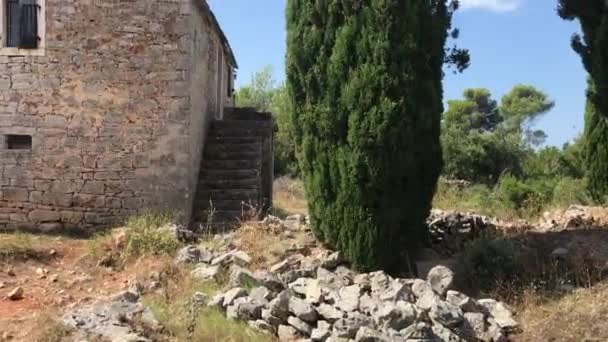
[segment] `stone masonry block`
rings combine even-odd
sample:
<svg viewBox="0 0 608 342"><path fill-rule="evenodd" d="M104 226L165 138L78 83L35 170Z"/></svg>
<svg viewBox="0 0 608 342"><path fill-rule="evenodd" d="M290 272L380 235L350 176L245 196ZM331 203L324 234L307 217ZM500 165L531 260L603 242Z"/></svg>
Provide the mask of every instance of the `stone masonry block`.
<svg viewBox="0 0 608 342"><path fill-rule="evenodd" d="M56 222L60 220L60 213L56 211L46 210L34 210L29 213L28 217L30 221L37 222Z"/></svg>
<svg viewBox="0 0 608 342"><path fill-rule="evenodd" d="M10 187L4 187L6 188L2 188L2 199L6 201L13 202L27 202L29 198L29 193L27 189L26 188Z"/></svg>

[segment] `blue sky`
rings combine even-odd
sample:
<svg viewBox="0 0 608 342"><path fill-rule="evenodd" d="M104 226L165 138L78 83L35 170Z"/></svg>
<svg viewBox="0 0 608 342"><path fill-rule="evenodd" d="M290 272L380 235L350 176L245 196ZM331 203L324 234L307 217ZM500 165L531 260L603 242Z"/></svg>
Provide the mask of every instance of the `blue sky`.
<svg viewBox="0 0 608 342"><path fill-rule="evenodd" d="M484 87L490 89L495 98L499 99L514 85L520 83L533 85L546 92L556 103L555 109L536 121L535 127L545 130L548 135L547 144L559 145L577 136L583 128L583 115L585 98L586 74L577 55L570 48L570 38L578 29L578 23L564 21L556 15L557 0L461 0L462 7L455 18L455 26L461 29L461 37L455 42L461 47L469 48L472 56L472 66L462 74L454 75L448 70L445 81L445 99L460 98L464 89L471 87ZM284 78L285 35L284 0L209 0L211 6L233 47L240 67L236 86L249 83L252 73L260 70L266 65L272 65L275 72L275 78L280 81Z"/></svg>

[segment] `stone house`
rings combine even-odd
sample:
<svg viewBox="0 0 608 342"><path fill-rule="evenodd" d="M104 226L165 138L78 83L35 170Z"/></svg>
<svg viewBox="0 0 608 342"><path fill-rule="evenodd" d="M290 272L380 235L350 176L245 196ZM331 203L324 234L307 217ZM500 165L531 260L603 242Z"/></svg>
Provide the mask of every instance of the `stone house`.
<svg viewBox="0 0 608 342"><path fill-rule="evenodd" d="M174 209L180 212L185 222L191 221L196 196L207 196L198 202L204 202L218 192L206 191L212 182L202 182L204 145L215 123L225 119L225 113L239 113L234 107L233 86L237 64L229 43L205 0L0 0L0 229L56 229L70 226L85 227L109 225L132 214L150 209ZM269 127L267 117L240 113L250 119L264 118L260 127ZM240 122L229 132L241 134L247 125ZM250 190L260 190L259 169L255 169L256 183ZM221 145L222 128L214 136ZM259 135L269 135L267 128Z"/></svg>

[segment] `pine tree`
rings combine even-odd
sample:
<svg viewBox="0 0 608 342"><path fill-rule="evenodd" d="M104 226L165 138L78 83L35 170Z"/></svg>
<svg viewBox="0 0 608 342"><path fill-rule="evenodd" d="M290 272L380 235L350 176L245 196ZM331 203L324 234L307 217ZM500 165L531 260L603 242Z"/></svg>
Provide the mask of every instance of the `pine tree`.
<svg viewBox="0 0 608 342"><path fill-rule="evenodd" d="M424 221L429 212L442 164L440 141L440 118L442 111L442 67L445 61L456 63L461 70L469 64L467 51L455 49L448 57L445 47L452 14L458 3L446 4L445 0L422 1L418 0L287 0L287 80L294 107L292 115L298 157L305 184L314 232L319 239L340 250L361 270L382 267L391 271L407 269L403 261L413 253L425 236Z"/></svg>
<svg viewBox="0 0 608 342"><path fill-rule="evenodd" d="M574 35L572 42L572 47L581 57L583 64L589 75L589 84L587 92L587 103L585 117L584 143L585 149L585 161L587 173L589 191L596 201L604 202L608 195L608 95L608 44L608 3L604 0L559 0L559 15L566 20L578 19L582 29L582 35Z"/></svg>

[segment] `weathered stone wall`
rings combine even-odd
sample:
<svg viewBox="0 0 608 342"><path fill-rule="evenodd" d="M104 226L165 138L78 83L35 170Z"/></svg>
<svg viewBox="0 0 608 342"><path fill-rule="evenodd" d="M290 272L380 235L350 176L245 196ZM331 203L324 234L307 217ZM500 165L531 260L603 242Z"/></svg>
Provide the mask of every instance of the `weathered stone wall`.
<svg viewBox="0 0 608 342"><path fill-rule="evenodd" d="M84 227L110 224L135 212L150 208L168 208L188 211L194 197L192 179L197 174L208 111L203 111L207 89L196 90L203 80L214 72L209 68L207 76L197 74L204 69L204 41L193 43L193 38L198 38L211 26L200 26L201 11L195 12L195 0L131 1L103 0L46 0L46 47L44 56L0 56L0 134L27 134L32 136L32 150L0 150L0 228L56 228L62 225ZM218 35L207 31L208 36Z"/></svg>
<svg viewBox="0 0 608 342"><path fill-rule="evenodd" d="M190 90L191 94L191 108L192 112L190 130L190 148L192 155L190 162L190 168L191 172L188 179L189 189L196 189L199 177L199 172L202 160L203 149L209 122L213 119L217 109L216 99L218 90L219 78L217 65L218 61L218 53L221 49L221 40L214 30L206 5L200 2L193 5L192 11L191 30L193 39L190 40L192 55L192 64L190 72L191 78ZM187 217L191 216L192 204L188 208Z"/></svg>

